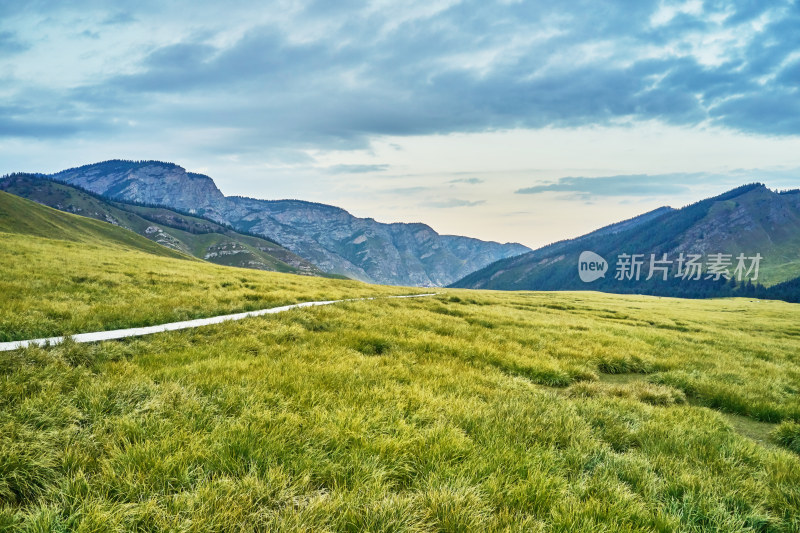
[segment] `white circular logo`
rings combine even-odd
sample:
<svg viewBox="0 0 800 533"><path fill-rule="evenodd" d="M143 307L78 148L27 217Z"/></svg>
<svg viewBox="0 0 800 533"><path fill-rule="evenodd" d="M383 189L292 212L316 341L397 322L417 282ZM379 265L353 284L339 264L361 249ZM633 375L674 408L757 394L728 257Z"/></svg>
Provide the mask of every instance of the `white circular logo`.
<svg viewBox="0 0 800 533"><path fill-rule="evenodd" d="M608 269L608 264L604 258L597 254L591 251L584 251L579 255L578 272L581 280L587 283L592 282L602 277L604 277Z"/></svg>

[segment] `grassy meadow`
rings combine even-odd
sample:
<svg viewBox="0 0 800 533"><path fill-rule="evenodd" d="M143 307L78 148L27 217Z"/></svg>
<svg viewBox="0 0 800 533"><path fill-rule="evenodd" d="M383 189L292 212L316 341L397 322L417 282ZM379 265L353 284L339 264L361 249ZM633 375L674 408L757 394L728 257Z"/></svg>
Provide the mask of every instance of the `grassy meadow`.
<svg viewBox="0 0 800 533"><path fill-rule="evenodd" d="M34 348L0 354L0 524L32 530L126 531L241 531L264 530L363 531L798 531L800 524L800 460L797 449L800 404L798 397L800 340L789 333L799 314L789 303L739 301L687 301L588 294L448 292L435 298L353 302L119 342Z"/></svg>
<svg viewBox="0 0 800 533"><path fill-rule="evenodd" d="M0 352L0 531L545 531L549 532L800 531L800 306L775 301L674 299L589 293L539 293L444 290L433 298L356 301L127 340ZM121 327L308 300L417 292L409 289L219 267L167 252L159 256L107 236L78 241L7 232L0 216L0 296L0 331L11 338Z"/></svg>
<svg viewBox="0 0 800 533"><path fill-rule="evenodd" d="M0 342L94 331L144 326L265 308L306 301L338 299L389 294L425 292L419 289L401 290L351 281L289 275L215 265L164 247L134 233L107 223L54 210L0 191Z"/></svg>

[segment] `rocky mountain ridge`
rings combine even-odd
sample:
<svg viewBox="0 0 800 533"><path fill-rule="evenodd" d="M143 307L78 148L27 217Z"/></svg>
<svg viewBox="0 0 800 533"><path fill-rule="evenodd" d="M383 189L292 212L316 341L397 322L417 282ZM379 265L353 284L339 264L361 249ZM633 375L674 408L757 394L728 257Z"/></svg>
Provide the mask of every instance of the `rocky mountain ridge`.
<svg viewBox="0 0 800 533"><path fill-rule="evenodd" d="M52 179L79 186L108 198L163 206L189 211L231 226L238 230L258 234L276 242L309 261L325 272L343 275L364 281L398 285L445 286L495 261L527 252L529 248L516 243L499 243L464 237L439 234L425 224L381 223L372 219L356 217L344 210L333 206L296 200L265 200L223 195L210 177L188 172L177 164L154 161L126 161L114 160L65 170L52 175Z"/></svg>

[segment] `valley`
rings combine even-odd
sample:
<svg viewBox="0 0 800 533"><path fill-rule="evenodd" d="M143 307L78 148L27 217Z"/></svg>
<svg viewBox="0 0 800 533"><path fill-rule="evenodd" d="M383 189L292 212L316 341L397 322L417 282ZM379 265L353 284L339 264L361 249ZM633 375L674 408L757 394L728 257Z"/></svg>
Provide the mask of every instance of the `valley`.
<svg viewBox="0 0 800 533"><path fill-rule="evenodd" d="M79 2L39 0L0 4L0 533L800 533L800 0L539 2L514 0Z"/></svg>
<svg viewBox="0 0 800 533"><path fill-rule="evenodd" d="M163 530L598 531L797 531L800 502L800 311L795 304L744 298L693 300L584 292L527 292L443 289L439 296L351 301L128 339L82 344L69 340L52 347L32 346L0 354L0 528L35 530ZM213 265L110 224L64 213L0 192L0 331L3 341L146 325L307 301L413 294L423 290Z"/></svg>
<svg viewBox="0 0 800 533"><path fill-rule="evenodd" d="M380 223L370 218L358 218L335 206L297 200L267 200L223 195L210 177L190 172L175 164L156 161L135 161L113 160L69 169L46 176L52 180L77 186L112 200L159 206L199 215L216 222L230 225L233 229L272 240L310 262L323 272L368 282L396 285L443 286L497 260L529 251L528 247L515 243L499 243L452 235L440 235L426 224Z"/></svg>

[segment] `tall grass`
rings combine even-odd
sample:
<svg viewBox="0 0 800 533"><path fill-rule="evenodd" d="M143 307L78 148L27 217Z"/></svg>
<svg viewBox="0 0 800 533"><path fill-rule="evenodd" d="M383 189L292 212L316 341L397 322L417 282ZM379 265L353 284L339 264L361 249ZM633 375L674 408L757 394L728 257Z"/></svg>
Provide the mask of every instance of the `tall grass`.
<svg viewBox="0 0 800 533"><path fill-rule="evenodd" d="M585 293L501 293L453 290L434 298L351 302L120 341L0 352L0 530L47 531L755 531L800 532L800 458L796 449L800 412L800 307L785 303L742 300L694 301ZM156 256L121 240L76 242L0 233L0 328L2 340L154 323L294 302L408 292L404 289L220 267L174 256ZM772 438L758 437L766 425Z"/></svg>
<svg viewBox="0 0 800 533"><path fill-rule="evenodd" d="M101 330L143 326L277 306L304 301L337 299L402 293L402 290L370 285L354 281L317 278L305 279L295 275L273 273L219 266L191 259L157 255L109 241L82 243L5 233L0 234L0 342ZM404 292L424 292L412 289Z"/></svg>
<svg viewBox="0 0 800 533"><path fill-rule="evenodd" d="M714 390L682 385L672 374L724 385L727 397L746 397L793 421L798 396L787 389L797 368L797 341L784 335L794 308L773 302L764 305L742 301L694 302L584 294L504 294L456 291L430 300L378 300L341 304L120 342L35 348L0 354L0 439L0 521L12 528L83 530L251 531L256 530L381 531L797 531L800 526L800 459L796 454L740 436L719 412L696 404L714 403ZM629 384L598 382L601 364L625 360L633 370L650 373ZM733 314L744 318L720 340L719 332ZM673 329L678 320L688 331Z"/></svg>

